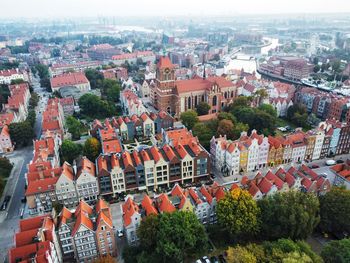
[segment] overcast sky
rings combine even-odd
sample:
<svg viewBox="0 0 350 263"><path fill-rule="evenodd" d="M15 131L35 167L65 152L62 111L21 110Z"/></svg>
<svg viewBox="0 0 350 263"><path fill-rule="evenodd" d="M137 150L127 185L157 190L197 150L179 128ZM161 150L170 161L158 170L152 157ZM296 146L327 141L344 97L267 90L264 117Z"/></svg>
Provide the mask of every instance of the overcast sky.
<svg viewBox="0 0 350 263"><path fill-rule="evenodd" d="M325 13L350 12L350 0L166 0L67 0L0 0L0 17L4 18L9 17L67 17L108 15L109 16L131 16L135 15L158 16L185 15L210 15L253 14L300 13Z"/></svg>

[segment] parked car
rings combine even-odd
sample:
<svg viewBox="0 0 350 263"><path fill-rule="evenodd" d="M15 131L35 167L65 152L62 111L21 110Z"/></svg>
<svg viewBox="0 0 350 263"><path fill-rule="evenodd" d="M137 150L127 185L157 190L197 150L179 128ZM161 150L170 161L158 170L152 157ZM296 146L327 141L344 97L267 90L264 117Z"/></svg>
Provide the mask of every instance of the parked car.
<svg viewBox="0 0 350 263"><path fill-rule="evenodd" d="M210 261L208 257L207 256L203 256L205 257L202 257L202 262L206 263L210 263Z"/></svg>
<svg viewBox="0 0 350 263"><path fill-rule="evenodd" d="M118 237L123 237L124 235L123 231L124 230L121 229L117 230L117 233Z"/></svg>
<svg viewBox="0 0 350 263"><path fill-rule="evenodd" d="M332 160L328 160L324 163L328 166L331 166L336 164L336 161Z"/></svg>
<svg viewBox="0 0 350 263"><path fill-rule="evenodd" d="M319 165L313 164L312 164L310 168L315 169L321 167Z"/></svg>
<svg viewBox="0 0 350 263"><path fill-rule="evenodd" d="M12 197L8 195L6 196L5 197L1 207L1 210L6 210L9 202L11 198Z"/></svg>
<svg viewBox="0 0 350 263"><path fill-rule="evenodd" d="M336 161L337 164L341 164L345 162L344 161L340 159Z"/></svg>

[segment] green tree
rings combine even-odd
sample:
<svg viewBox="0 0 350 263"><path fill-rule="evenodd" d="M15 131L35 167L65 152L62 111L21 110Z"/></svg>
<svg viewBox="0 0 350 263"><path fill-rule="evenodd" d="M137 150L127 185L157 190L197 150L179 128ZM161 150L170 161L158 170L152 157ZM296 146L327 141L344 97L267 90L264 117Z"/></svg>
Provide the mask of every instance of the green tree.
<svg viewBox="0 0 350 263"><path fill-rule="evenodd" d="M249 124L250 127L254 127L254 129L256 129L259 134L262 133L266 136L274 134L276 125L276 118L265 112L264 111L256 110L254 116L253 120L251 124Z"/></svg>
<svg viewBox="0 0 350 263"><path fill-rule="evenodd" d="M13 167L12 163L11 163L7 157L0 157L0 177L7 178L5 177L9 177L10 174Z"/></svg>
<svg viewBox="0 0 350 263"><path fill-rule="evenodd" d="M259 110L264 112L270 115L275 118L277 118L277 112L272 105L268 104L263 104L258 107Z"/></svg>
<svg viewBox="0 0 350 263"><path fill-rule="evenodd" d="M249 125L247 124L245 124L241 122L236 122L238 123L235 123L232 133L232 135L234 140L238 139L241 135L242 132L245 131L247 132L249 129Z"/></svg>
<svg viewBox="0 0 350 263"><path fill-rule="evenodd" d="M33 109L37 106L39 101L39 97L37 93L33 92L32 94L31 92L31 97L29 101L29 107Z"/></svg>
<svg viewBox="0 0 350 263"><path fill-rule="evenodd" d="M183 262L185 258L195 255L196 253L205 251L208 240L204 227L198 220L194 213L186 211L177 211L173 213L166 213L155 216L146 217L141 223L141 224L137 231L141 246L141 252L137 258L137 262Z"/></svg>
<svg viewBox="0 0 350 263"><path fill-rule="evenodd" d="M73 140L77 140L80 139L80 136L83 130L83 125L80 123L81 122L72 116L68 116L66 119L66 125L68 129L68 132L72 134L72 138Z"/></svg>
<svg viewBox="0 0 350 263"><path fill-rule="evenodd" d="M42 79L46 78L49 79L50 77L49 70L48 66L47 66L43 64L37 64L36 66L35 64L35 69L36 69L41 80Z"/></svg>
<svg viewBox="0 0 350 263"><path fill-rule="evenodd" d="M99 141L95 138L93 137L89 137L85 142L83 149L83 153L90 161L94 162L100 153L101 151L101 145Z"/></svg>
<svg viewBox="0 0 350 263"><path fill-rule="evenodd" d="M9 130L12 141L16 144L16 147L25 146L30 145L31 144L34 137L34 132L33 127L32 127L30 122L26 121L22 122L14 123L9 124Z"/></svg>
<svg viewBox="0 0 350 263"><path fill-rule="evenodd" d="M265 89L260 89L256 91L253 96L256 100L257 101L257 105L258 105L262 106L261 105L265 99L269 97L267 90Z"/></svg>
<svg viewBox="0 0 350 263"><path fill-rule="evenodd" d="M10 92L8 86L9 85L1 84L0 85L0 109L1 111L4 103L5 105L8 101L8 97L10 96Z"/></svg>
<svg viewBox="0 0 350 263"><path fill-rule="evenodd" d="M331 241L324 246L321 252L321 256L323 259L325 263L346 263L350 262L350 239L343 239L341 240L337 240Z"/></svg>
<svg viewBox="0 0 350 263"><path fill-rule="evenodd" d="M210 109L211 108L209 104L205 102L201 102L197 105L196 110L197 114L200 116L208 114Z"/></svg>
<svg viewBox="0 0 350 263"><path fill-rule="evenodd" d="M28 121L30 124L32 128L33 126L33 129L36 121L36 113L34 109L30 109L32 110L29 110L28 115L26 121Z"/></svg>
<svg viewBox="0 0 350 263"><path fill-rule="evenodd" d="M227 251L226 250L227 256L227 262L230 263L256 263L257 261L255 255L245 248L238 245L235 247L229 247Z"/></svg>
<svg viewBox="0 0 350 263"><path fill-rule="evenodd" d="M236 124L237 121L235 117L232 113L224 112L220 112L218 115L218 119L219 121L224 120L228 120L232 121L233 124Z"/></svg>
<svg viewBox="0 0 350 263"><path fill-rule="evenodd" d="M17 79L15 79L11 80L11 85L13 85L25 83L25 81L23 79L19 78Z"/></svg>
<svg viewBox="0 0 350 263"><path fill-rule="evenodd" d="M232 121L224 119L225 120L221 120L219 123L217 131L217 136L224 136L226 135L228 139L233 139L233 132L234 126L232 122Z"/></svg>
<svg viewBox="0 0 350 263"><path fill-rule="evenodd" d="M211 139L215 134L206 124L199 122L195 124L192 129L193 135L198 137L200 143L207 149L211 148L210 147L210 141Z"/></svg>
<svg viewBox="0 0 350 263"><path fill-rule="evenodd" d="M81 109L81 113L92 118L102 118L109 117L116 113L116 109L114 105L104 100L101 100L98 96L91 94L85 94L79 99L78 103Z"/></svg>
<svg viewBox="0 0 350 263"><path fill-rule="evenodd" d="M159 229L159 219L161 218L156 215L150 215L146 217L145 217L141 225L137 230L137 235L140 241L140 243L143 249L146 250L150 251L154 250L157 246L157 236Z"/></svg>
<svg viewBox="0 0 350 263"><path fill-rule="evenodd" d="M118 102L120 97L120 92L121 88L119 83L115 80L108 79L104 79L103 81L102 79L101 90L102 94L105 99L112 102Z"/></svg>
<svg viewBox="0 0 350 263"><path fill-rule="evenodd" d="M90 83L91 88L94 89L100 88L103 78L103 74L97 70L95 69L87 69L86 71L85 69L85 74Z"/></svg>
<svg viewBox="0 0 350 263"><path fill-rule="evenodd" d="M163 260L163 262L183 262L188 256L192 256L199 252L203 252L207 247L208 241L204 226L199 222L195 214L190 212L177 211L173 213L165 213L161 215L159 223L159 229L157 233L157 243L156 252Z"/></svg>
<svg viewBox="0 0 350 263"><path fill-rule="evenodd" d="M83 146L79 144L77 144L69 140L64 140L61 146L61 157L62 162L66 161L71 164L72 164L74 160L78 158L82 153L82 150Z"/></svg>
<svg viewBox="0 0 350 263"><path fill-rule="evenodd" d="M350 214L350 191L343 188L333 187L330 192L326 193L324 196L320 196L320 214L321 218L320 223L320 227L323 231L331 233L341 233L345 232L350 233L350 220L349 222Z"/></svg>
<svg viewBox="0 0 350 263"><path fill-rule="evenodd" d="M261 234L268 239L286 238L297 239L303 239L308 237L313 231L319 222L319 202L317 198L314 194L308 194L297 191L291 191L283 193L278 193L263 199L258 202L261 213Z"/></svg>
<svg viewBox="0 0 350 263"><path fill-rule="evenodd" d="M236 236L243 236L247 235L254 234L258 231L259 227L258 219L260 211L255 200L251 196L248 191L237 188L225 194L224 198L218 202L217 209L217 215L218 221L231 235Z"/></svg>
<svg viewBox="0 0 350 263"><path fill-rule="evenodd" d="M197 112L196 112L192 110L188 110L188 111L181 113L180 118L182 122L187 128L187 129L192 130L193 126L199 121Z"/></svg>

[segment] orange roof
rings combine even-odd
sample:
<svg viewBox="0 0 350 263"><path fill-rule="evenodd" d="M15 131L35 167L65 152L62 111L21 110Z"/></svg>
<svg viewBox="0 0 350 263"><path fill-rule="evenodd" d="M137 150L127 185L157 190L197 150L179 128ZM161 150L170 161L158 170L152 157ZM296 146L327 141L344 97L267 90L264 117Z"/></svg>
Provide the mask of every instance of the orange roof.
<svg viewBox="0 0 350 263"><path fill-rule="evenodd" d="M125 168L131 166L133 167L133 164L130 153L128 151L124 151L126 152L123 152L122 157Z"/></svg>
<svg viewBox="0 0 350 263"><path fill-rule="evenodd" d="M9 125L13 122L14 118L14 114L12 112L10 113L1 113L0 116L0 127L3 127L5 125Z"/></svg>
<svg viewBox="0 0 350 263"><path fill-rule="evenodd" d="M54 187L58 179L58 177L55 177L51 178L47 178L35 181L30 181L28 184L28 186L25 195L28 196L36 194L41 193L52 191L55 191L55 187Z"/></svg>
<svg viewBox="0 0 350 263"><path fill-rule="evenodd" d="M271 189L273 185L269 180L264 177L263 177L259 183L258 186L261 192L264 194L268 193Z"/></svg>
<svg viewBox="0 0 350 263"><path fill-rule="evenodd" d="M165 153L170 162L174 161L177 162L179 161L176 155L171 147L167 144L163 146L163 150Z"/></svg>
<svg viewBox="0 0 350 263"><path fill-rule="evenodd" d="M211 204L213 199L213 197L212 197L204 186L203 185L200 189L200 190L202 194L206 199L209 204Z"/></svg>
<svg viewBox="0 0 350 263"><path fill-rule="evenodd" d="M93 230L93 224L92 222L87 215L81 212L76 216L76 221L72 232L72 236L75 236L76 233L81 226L82 225L83 225L88 228L88 229Z"/></svg>
<svg viewBox="0 0 350 263"><path fill-rule="evenodd" d="M172 68L170 69L174 68L174 63L173 65L169 57L165 56L161 56L157 65L157 68L161 69L168 68Z"/></svg>
<svg viewBox="0 0 350 263"><path fill-rule="evenodd" d="M110 215L109 211L107 214L103 212L102 212L98 214L97 223L97 225L99 225L101 221L105 222L111 229L113 226L112 220L110 216L108 216L108 214Z"/></svg>
<svg viewBox="0 0 350 263"><path fill-rule="evenodd" d="M147 216L151 214L156 214L154 215L158 214L158 213L156 209L153 205L152 201L148 195L145 195L141 203L142 207L145 209L146 213Z"/></svg>
<svg viewBox="0 0 350 263"><path fill-rule="evenodd" d="M72 218L73 214L65 207L64 206L60 214L60 225L63 224L64 224L68 221L66 220Z"/></svg>
<svg viewBox="0 0 350 263"><path fill-rule="evenodd" d="M102 141L102 145L103 153L107 154L108 153L118 153L122 152L122 146L119 140L120 139L112 139L110 140L106 140Z"/></svg>
<svg viewBox="0 0 350 263"><path fill-rule="evenodd" d="M50 216L47 214L45 215L37 216L32 218L24 219L20 220L19 223L19 228L21 232L39 228L42 227L43 222L45 218L45 217Z"/></svg>
<svg viewBox="0 0 350 263"><path fill-rule="evenodd" d="M189 194L196 203L197 204L203 203L202 202L202 201L199 197L198 195L193 188L189 188L189 190L188 188Z"/></svg>
<svg viewBox="0 0 350 263"><path fill-rule="evenodd" d="M93 212L93 208L87 204L84 200L80 200L79 204L76 209L74 213L77 217L79 213L83 212L85 214L91 214Z"/></svg>
<svg viewBox="0 0 350 263"><path fill-rule="evenodd" d="M159 196L157 202L158 200L158 206L160 211L162 212L166 212L170 213L176 211L176 209L169 199L167 195L163 193Z"/></svg>
<svg viewBox="0 0 350 263"><path fill-rule="evenodd" d="M134 150L132 154L136 165L137 166L142 164L141 160L139 156L139 154L137 150Z"/></svg>
<svg viewBox="0 0 350 263"><path fill-rule="evenodd" d="M216 192L215 196L217 201L219 201L225 197L225 193L223 189L223 187L219 187L217 191Z"/></svg>
<svg viewBox="0 0 350 263"><path fill-rule="evenodd" d="M69 163L65 162L64 163L62 166L62 174L63 174L68 178L71 180L75 179L74 178L74 172L72 167Z"/></svg>
<svg viewBox="0 0 350 263"><path fill-rule="evenodd" d="M7 125L6 125L2 128L1 133L2 136L10 137L9 129Z"/></svg>
<svg viewBox="0 0 350 263"><path fill-rule="evenodd" d="M176 150L179 155L182 159L185 158L188 153L187 152L181 143L178 143L177 147L176 145L175 148Z"/></svg>
<svg viewBox="0 0 350 263"><path fill-rule="evenodd" d="M163 158L159 150L156 146L152 146L150 150L151 153L155 162L157 162L161 159Z"/></svg>
<svg viewBox="0 0 350 263"><path fill-rule="evenodd" d="M92 163L89 159L84 156L80 161L78 167L77 174L77 178L79 178L79 177L83 171L88 173L93 176L95 176L95 167L94 163Z"/></svg>
<svg viewBox="0 0 350 263"><path fill-rule="evenodd" d="M197 141L196 137L193 136L191 132L190 132L185 128L181 128L183 129L178 129L170 130L166 131L166 136L167 136L169 140L171 140L174 146L178 146L176 145L180 143L183 145L187 145L191 144L192 141Z"/></svg>
<svg viewBox="0 0 350 263"><path fill-rule="evenodd" d="M56 77L50 79L51 87L54 88L62 87L66 86L70 86L80 84L90 83L89 82L84 73L80 72L73 72L71 73L66 73L61 75L55 76Z"/></svg>
<svg viewBox="0 0 350 263"><path fill-rule="evenodd" d="M134 214L135 213L139 213L139 209L135 202L129 196L126 201L122 206L123 214L123 218L124 226L126 227L130 224L132 220L131 218Z"/></svg>
<svg viewBox="0 0 350 263"><path fill-rule="evenodd" d="M149 154L144 149L142 150L141 150L140 154L143 160L143 162L151 160Z"/></svg>
<svg viewBox="0 0 350 263"><path fill-rule="evenodd" d="M106 209L109 210L109 208L108 203L104 200L100 198L99 200L98 198L98 200L95 207L97 213L100 213L101 211Z"/></svg>

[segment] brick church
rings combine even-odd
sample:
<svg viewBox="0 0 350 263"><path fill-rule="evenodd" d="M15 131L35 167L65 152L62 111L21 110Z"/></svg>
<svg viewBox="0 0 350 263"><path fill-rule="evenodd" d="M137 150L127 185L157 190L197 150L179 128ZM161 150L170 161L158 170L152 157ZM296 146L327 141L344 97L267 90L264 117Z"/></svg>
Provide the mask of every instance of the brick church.
<svg viewBox="0 0 350 263"><path fill-rule="evenodd" d="M181 113L191 109L195 110L196 106L201 102L207 102L211 107L208 114L219 112L225 106L231 103L236 96L237 92L237 89L234 84L223 77L198 77L188 80L175 80L175 67L167 56L162 56L157 65L155 85L152 86L150 92L150 97L153 104L158 110L163 110L174 116L178 117Z"/></svg>

